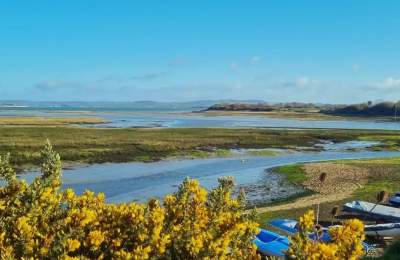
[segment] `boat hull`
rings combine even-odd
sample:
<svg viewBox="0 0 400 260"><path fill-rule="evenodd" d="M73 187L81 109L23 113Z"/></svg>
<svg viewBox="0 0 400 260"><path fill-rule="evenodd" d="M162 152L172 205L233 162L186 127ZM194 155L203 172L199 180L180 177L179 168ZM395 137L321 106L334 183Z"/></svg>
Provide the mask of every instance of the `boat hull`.
<svg viewBox="0 0 400 260"><path fill-rule="evenodd" d="M370 217L374 219L381 220L388 222L395 223L400 222L400 209L398 208L381 205L362 201L354 201L349 203L344 204L343 211L348 212L356 213Z"/></svg>
<svg viewBox="0 0 400 260"><path fill-rule="evenodd" d="M390 237L400 237L400 223L391 223L387 224L367 225L365 227L365 235L370 236Z"/></svg>
<svg viewBox="0 0 400 260"><path fill-rule="evenodd" d="M289 248L289 239L286 237L267 230L261 229L260 233L259 233L253 241L253 243L257 246L257 250L264 255L284 258L285 257L285 253Z"/></svg>

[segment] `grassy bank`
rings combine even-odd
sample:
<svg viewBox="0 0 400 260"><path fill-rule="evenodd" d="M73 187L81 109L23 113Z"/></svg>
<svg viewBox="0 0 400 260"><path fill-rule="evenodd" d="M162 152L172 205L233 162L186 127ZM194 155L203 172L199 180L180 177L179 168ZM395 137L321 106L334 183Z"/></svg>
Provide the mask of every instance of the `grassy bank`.
<svg viewBox="0 0 400 260"><path fill-rule="evenodd" d="M329 222L332 220L330 214L332 208L337 205L341 208L344 203L353 200L375 201L377 192L384 190L392 194L400 190L400 158L386 158L382 159L352 160L345 160L334 162L317 164L321 172L328 170L333 165L347 169L353 169L358 172L364 172L357 186L349 192L348 196L344 198L339 196L335 199L321 203L321 220ZM316 205L315 204L305 207L293 207L289 209L279 210L275 210L270 206L272 210L269 212L267 208L265 212L258 215L260 224L265 227L268 220L275 218L297 218L304 214L309 209L316 209ZM275 171L280 174L286 175L289 181L297 185L305 185L309 180L311 174L305 170L307 164L298 164L296 165L280 167ZM347 170L343 170L342 175L343 181L347 181ZM294 204L298 201L294 197L292 200L283 202ZM333 195L328 193L320 195L321 197ZM313 174L317 175L317 171ZM338 181L337 185L341 185Z"/></svg>
<svg viewBox="0 0 400 260"><path fill-rule="evenodd" d="M10 127L2 126L0 130L0 155L8 152L12 154L14 162L19 165L26 164L37 164L39 156L38 152L47 138L52 142L56 150L59 151L64 161L92 163L111 162L146 161L152 161L174 156L194 155L199 157L206 156L207 152L213 152L223 155L227 153L227 149L242 148L257 148L261 149L270 148L297 149L301 147L311 147L322 140L331 140L336 142L361 139L386 141L388 138L390 142L386 148L395 149L400 146L400 138L394 139L398 132L393 131L341 130L295 130L249 129L102 129L58 126L54 127Z"/></svg>

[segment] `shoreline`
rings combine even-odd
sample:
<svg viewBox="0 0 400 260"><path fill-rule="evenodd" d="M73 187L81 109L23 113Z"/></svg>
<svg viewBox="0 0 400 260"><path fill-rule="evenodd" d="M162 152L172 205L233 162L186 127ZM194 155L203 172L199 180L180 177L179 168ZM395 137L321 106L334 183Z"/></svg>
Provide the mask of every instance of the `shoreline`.
<svg viewBox="0 0 400 260"><path fill-rule="evenodd" d="M274 173L286 177L286 181L291 182L304 188L306 192L310 191L310 195L299 194L299 196L290 198L281 202L268 204L261 207L256 208L258 218L261 225L265 227L270 219L277 218L297 218L303 214L309 209L316 209L316 205L320 202L321 212L320 218L322 222L328 222L333 221L329 211L336 205L341 209L343 203L353 200L362 200L375 202L376 195L380 190L385 190L392 194L397 191L400 184L400 156L385 158L359 159L325 161L308 163L304 163L275 168ZM319 174L326 171L328 182L321 185L318 182ZM301 175L296 179L292 178L296 176L283 167L293 167ZM336 220L339 220L348 214L340 215Z"/></svg>
<svg viewBox="0 0 400 260"><path fill-rule="evenodd" d="M284 119L292 119L308 121L353 121L351 120L360 121L374 121L391 122L395 122L394 118L389 116L365 116L343 115L339 115L327 114L316 112L307 112L285 111L249 111L209 110L204 111L194 112L183 112L183 114L191 115L192 114L196 115L213 116L263 116L271 118Z"/></svg>

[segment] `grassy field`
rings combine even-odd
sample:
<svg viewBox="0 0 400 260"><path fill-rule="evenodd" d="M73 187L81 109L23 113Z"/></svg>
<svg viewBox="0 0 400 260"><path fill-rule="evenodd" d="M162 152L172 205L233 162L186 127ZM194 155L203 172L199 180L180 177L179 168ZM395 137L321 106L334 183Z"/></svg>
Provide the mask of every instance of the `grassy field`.
<svg viewBox="0 0 400 260"><path fill-rule="evenodd" d="M375 202L377 193L384 190L392 194L400 190L400 158L385 158L383 159L351 160L345 160L334 162L334 164L343 165L349 167L357 167L354 169L362 169L367 171L368 175L365 182L349 194L347 198L343 199L333 200L326 203L321 203L321 220L328 223L332 220L330 214L331 209L337 205L341 208L344 203L353 200L362 200ZM281 210L267 211L258 215L260 224L266 228L268 220L275 218L293 218L297 219L305 213L309 209L316 209L316 205L309 207L294 207L289 210ZM277 167L276 172L287 176L288 180L294 184L301 185L307 180L307 175L304 170L304 164L298 164L290 166ZM292 203L296 200L292 199L291 201L285 201L281 204ZM343 179L346 180L346 175L343 173ZM325 170L322 166L321 171Z"/></svg>
<svg viewBox="0 0 400 260"><path fill-rule="evenodd" d="M249 129L104 129L56 126L48 127L41 126L29 127L20 127L2 126L0 130L0 154L10 152L14 161L17 165L38 163L39 152L46 139L50 140L64 161L92 163L111 162L146 161L158 160L173 156L193 155L195 157L206 157L209 151L223 156L227 154L227 149L240 148L257 148L261 149L272 148L297 149L301 147L311 147L322 140L343 141L360 139L367 140L379 140L384 142L385 149L398 149L400 145L400 138L395 131L338 130L295 130Z"/></svg>
<svg viewBox="0 0 400 260"><path fill-rule="evenodd" d="M17 127L1 126L0 131L0 154L10 152L14 161L17 165L38 163L39 152L46 139L49 139L65 161L93 163L110 162L149 161L162 159L173 156L179 156L192 155L202 157L211 151L225 155L227 149L238 148L273 148L296 149L300 147L310 147L322 140L343 141L359 139L378 140L384 141L388 138L390 142L385 149L397 149L400 145L400 139L395 131L328 130L295 130L249 129L103 129L59 126L55 127Z"/></svg>

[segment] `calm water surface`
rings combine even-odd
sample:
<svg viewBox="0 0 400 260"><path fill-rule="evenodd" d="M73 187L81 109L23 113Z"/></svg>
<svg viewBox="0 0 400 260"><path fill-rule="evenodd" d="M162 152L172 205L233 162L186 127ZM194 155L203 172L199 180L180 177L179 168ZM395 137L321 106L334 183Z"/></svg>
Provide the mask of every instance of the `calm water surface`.
<svg viewBox="0 0 400 260"><path fill-rule="evenodd" d="M194 113L189 114L181 112L171 111L158 112L156 111L101 111L103 110L90 111L28 110L21 109L19 110L0 110L0 116L35 116L74 117L78 116L85 117L91 116L100 117L106 119L111 122L104 124L91 125L92 127L111 128L147 127L170 128L224 127L231 128L262 127L281 128L332 128L355 129L377 129L400 130L400 122L394 122L378 120L309 120L287 119L273 118L262 116L254 116L250 115L242 116L209 116L204 114Z"/></svg>
<svg viewBox="0 0 400 260"><path fill-rule="evenodd" d="M356 152L336 151L326 151L322 152L305 152L287 153L271 157L222 158L164 161L149 163L116 163L98 164L65 170L63 177L64 188L73 188L78 194L87 189L97 192L105 192L108 202L125 202L134 200L142 202L152 197L161 197L168 193L174 192L185 177L197 178L204 187L209 189L217 185L217 179L222 176L233 176L239 186L246 187L263 184L268 185L268 192L263 192L260 196L260 187L248 188L248 200L269 200L291 195L295 190L282 186L282 180L275 176L267 177L272 174L267 170L276 166L295 163L327 160L368 158L400 156L400 152L383 152L361 151ZM27 174L22 177L31 180L38 173L32 172Z"/></svg>

